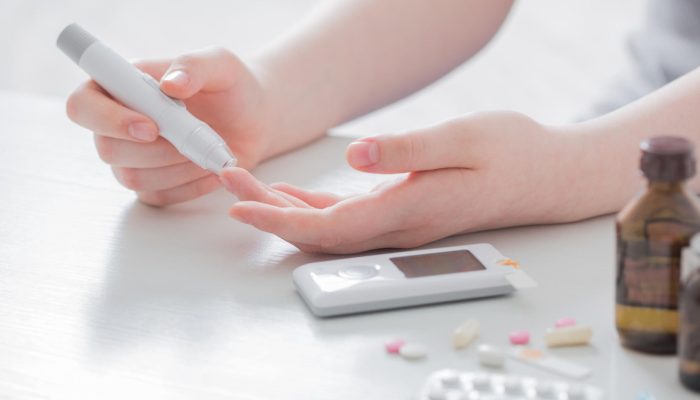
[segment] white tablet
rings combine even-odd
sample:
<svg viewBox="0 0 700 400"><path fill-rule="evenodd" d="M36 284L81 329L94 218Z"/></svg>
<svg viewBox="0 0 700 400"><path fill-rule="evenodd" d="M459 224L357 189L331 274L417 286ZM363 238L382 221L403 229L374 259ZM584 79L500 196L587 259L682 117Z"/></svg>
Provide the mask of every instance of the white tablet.
<svg viewBox="0 0 700 400"><path fill-rule="evenodd" d="M300 294L314 314L318 316L331 316L460 300L508 294L518 289L536 286L535 282L522 270L517 262L504 256L488 243L433 249L405 251L334 260L303 265L293 271L293 280Z"/></svg>

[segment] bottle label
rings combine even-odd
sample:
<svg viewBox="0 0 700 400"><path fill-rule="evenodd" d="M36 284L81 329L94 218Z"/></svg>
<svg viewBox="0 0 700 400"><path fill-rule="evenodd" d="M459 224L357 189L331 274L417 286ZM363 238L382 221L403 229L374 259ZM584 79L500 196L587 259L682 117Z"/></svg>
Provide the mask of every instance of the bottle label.
<svg viewBox="0 0 700 400"><path fill-rule="evenodd" d="M649 220L645 227L645 238L633 239L618 238L617 303L632 306L650 307L676 310L677 306L680 280L681 249L687 245L689 236L695 231L694 227L680 223L674 220L662 220Z"/></svg>

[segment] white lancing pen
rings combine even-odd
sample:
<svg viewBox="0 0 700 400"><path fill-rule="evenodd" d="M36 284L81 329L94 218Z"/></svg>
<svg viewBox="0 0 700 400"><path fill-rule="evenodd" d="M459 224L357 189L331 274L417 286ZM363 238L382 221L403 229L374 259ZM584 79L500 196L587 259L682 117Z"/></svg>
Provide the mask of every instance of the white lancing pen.
<svg viewBox="0 0 700 400"><path fill-rule="evenodd" d="M128 107L151 118L158 126L161 135L176 147L178 151L199 166L219 175L223 168L236 166L237 160L225 142L211 127L188 112L183 102L169 97L162 92L158 81L144 73L76 24L70 24L59 34L56 45L95 81L112 96Z"/></svg>

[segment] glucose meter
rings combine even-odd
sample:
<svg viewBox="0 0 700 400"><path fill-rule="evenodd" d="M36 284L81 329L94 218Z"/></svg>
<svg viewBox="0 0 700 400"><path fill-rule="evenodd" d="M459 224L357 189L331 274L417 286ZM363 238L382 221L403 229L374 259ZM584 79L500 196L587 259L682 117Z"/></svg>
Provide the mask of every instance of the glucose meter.
<svg viewBox="0 0 700 400"><path fill-rule="evenodd" d="M537 286L535 282L512 260L504 256L488 243L434 249L405 251L312 263L298 267L293 273L293 280L298 291L313 313L318 316L331 316L421 305L508 294L520 289Z"/></svg>

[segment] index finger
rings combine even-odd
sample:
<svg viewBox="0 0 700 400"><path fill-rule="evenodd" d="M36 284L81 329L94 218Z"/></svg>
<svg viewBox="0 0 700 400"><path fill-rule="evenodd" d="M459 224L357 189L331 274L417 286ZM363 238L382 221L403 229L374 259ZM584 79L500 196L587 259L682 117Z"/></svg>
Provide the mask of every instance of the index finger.
<svg viewBox="0 0 700 400"><path fill-rule="evenodd" d="M394 230L399 217L399 211L384 198L372 193L339 202L334 206L323 209L309 208L283 207L252 201L244 201L234 204L230 210L230 215L261 230L274 234L292 243L301 243L318 248L322 251L331 251L341 245L362 241Z"/></svg>

